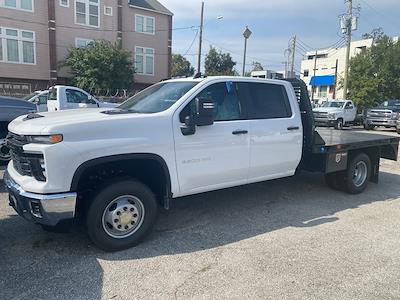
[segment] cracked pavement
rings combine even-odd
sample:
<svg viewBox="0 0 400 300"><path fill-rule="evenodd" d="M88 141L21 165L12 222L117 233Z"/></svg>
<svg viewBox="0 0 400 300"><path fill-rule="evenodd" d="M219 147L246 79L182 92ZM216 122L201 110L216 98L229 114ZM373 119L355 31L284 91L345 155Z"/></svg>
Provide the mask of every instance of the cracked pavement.
<svg viewBox="0 0 400 300"><path fill-rule="evenodd" d="M322 175L305 173L294 177L183 198L175 201L170 211L162 212L154 231L140 246L116 253L105 253L95 248L84 234L76 228L69 234L48 233L17 216L7 203L0 170L0 299L9 299L236 299L251 298L274 299L400 299L400 162L382 161L380 183L371 185L364 194L352 196L326 188Z"/></svg>

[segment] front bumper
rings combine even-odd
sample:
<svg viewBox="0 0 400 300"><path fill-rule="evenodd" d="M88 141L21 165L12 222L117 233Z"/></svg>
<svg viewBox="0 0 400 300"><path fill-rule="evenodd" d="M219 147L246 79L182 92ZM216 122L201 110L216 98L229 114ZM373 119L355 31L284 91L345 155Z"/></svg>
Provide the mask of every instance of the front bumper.
<svg viewBox="0 0 400 300"><path fill-rule="evenodd" d="M54 226L56 225L61 221L73 219L75 215L76 202L77 194L72 192L46 195L27 192L22 189L9 175L7 171L6 171L3 179L9 194L9 203L19 215L32 222L45 225Z"/></svg>
<svg viewBox="0 0 400 300"><path fill-rule="evenodd" d="M324 118L315 118L315 123L318 127L318 125L323 126L328 126L332 127L336 125L336 120L332 119Z"/></svg>
<svg viewBox="0 0 400 300"><path fill-rule="evenodd" d="M384 118L382 119L376 119L366 118L365 122L366 122L367 125L381 126L396 127L396 120Z"/></svg>

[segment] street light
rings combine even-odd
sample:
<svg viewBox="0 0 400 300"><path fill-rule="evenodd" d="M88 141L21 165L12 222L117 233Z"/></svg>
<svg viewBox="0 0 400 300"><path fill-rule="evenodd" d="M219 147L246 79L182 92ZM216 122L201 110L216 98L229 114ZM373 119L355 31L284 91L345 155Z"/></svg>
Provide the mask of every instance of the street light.
<svg viewBox="0 0 400 300"><path fill-rule="evenodd" d="M244 50L243 65L242 76L245 76L245 70L246 60L247 44L247 39L249 39L252 33L250 29L246 26L245 30L243 32L244 40L245 38Z"/></svg>

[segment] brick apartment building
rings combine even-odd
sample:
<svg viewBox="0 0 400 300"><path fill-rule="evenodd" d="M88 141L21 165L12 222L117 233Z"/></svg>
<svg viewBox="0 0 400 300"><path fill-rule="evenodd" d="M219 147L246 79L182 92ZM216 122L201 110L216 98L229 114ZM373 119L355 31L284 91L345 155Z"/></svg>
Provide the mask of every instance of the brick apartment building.
<svg viewBox="0 0 400 300"><path fill-rule="evenodd" d="M172 18L173 14L156 0L0 0L0 93L26 94L32 91L45 88L54 83L67 83L70 76L67 68L60 68L59 63L63 61L71 47L83 47L93 40L102 39L114 42L119 41L124 49L131 51L135 64L136 71L134 89L139 89L170 76L172 27Z"/></svg>

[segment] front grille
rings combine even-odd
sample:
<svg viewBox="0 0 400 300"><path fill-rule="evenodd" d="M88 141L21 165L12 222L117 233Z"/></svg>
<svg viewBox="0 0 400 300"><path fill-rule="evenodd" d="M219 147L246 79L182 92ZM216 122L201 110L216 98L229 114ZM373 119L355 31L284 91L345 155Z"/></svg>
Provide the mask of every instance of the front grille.
<svg viewBox="0 0 400 300"><path fill-rule="evenodd" d="M20 175L25 176L34 176L37 180L44 181L46 180L43 175L43 171L44 171L41 167L41 160L43 160L43 154L37 154L27 153L23 151L23 146L29 143L25 136L19 135L13 133L9 133L7 137L7 145L10 149L11 158L13 163L14 168Z"/></svg>
<svg viewBox="0 0 400 300"><path fill-rule="evenodd" d="M318 112L314 112L314 117L319 119L324 118L328 118L328 113Z"/></svg>

